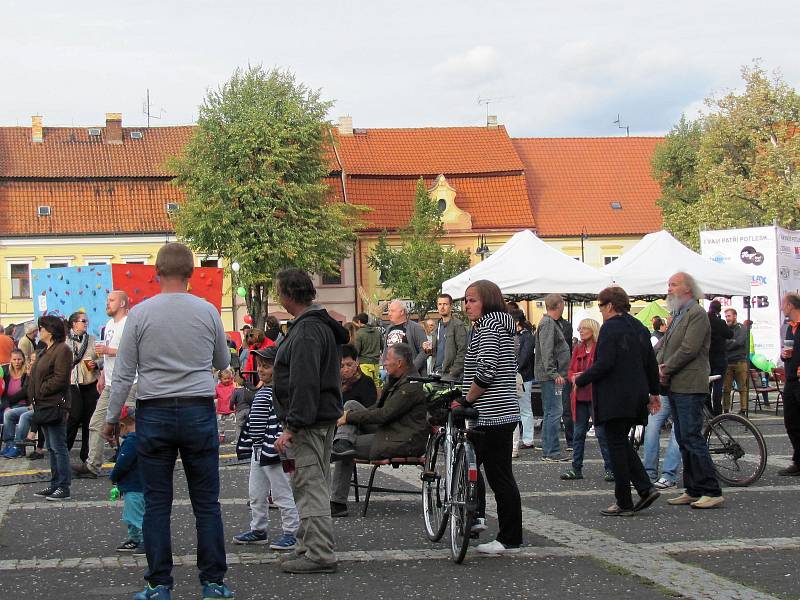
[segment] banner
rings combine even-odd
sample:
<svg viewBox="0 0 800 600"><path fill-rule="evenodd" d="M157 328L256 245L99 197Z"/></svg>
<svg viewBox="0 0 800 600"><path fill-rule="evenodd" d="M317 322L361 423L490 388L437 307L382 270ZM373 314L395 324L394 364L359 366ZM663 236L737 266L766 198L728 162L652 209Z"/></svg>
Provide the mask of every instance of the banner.
<svg viewBox="0 0 800 600"><path fill-rule="evenodd" d="M762 227L701 232L701 254L719 263L729 265L747 272L751 277L751 295L747 297L719 298L724 307L731 306L737 310L739 323L749 318L752 322L751 330L756 354L762 354L774 362L779 361L781 327L783 323L780 301L784 289L779 284L779 271L782 276L786 274L786 265L778 265L783 256L794 265L800 276L800 259L793 256L795 245L800 249L800 241L796 244L787 241L780 246L786 249L791 248L792 255L779 255L779 231L784 233L787 238L800 239L800 232L792 232L771 226Z"/></svg>

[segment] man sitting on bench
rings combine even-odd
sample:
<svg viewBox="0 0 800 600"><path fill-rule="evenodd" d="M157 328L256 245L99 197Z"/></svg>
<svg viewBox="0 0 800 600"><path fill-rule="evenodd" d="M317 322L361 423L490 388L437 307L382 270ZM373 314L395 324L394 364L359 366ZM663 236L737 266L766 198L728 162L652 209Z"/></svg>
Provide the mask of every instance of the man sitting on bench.
<svg viewBox="0 0 800 600"><path fill-rule="evenodd" d="M333 517L347 517L347 498L353 471L353 462L355 458L372 460L404 457L417 457L423 454L430 428L426 420L426 407L425 396L421 383L408 382L408 377L417 374L413 361L413 351L407 343L394 344L387 352L384 367L390 377L376 405L365 409L359 402L351 400L344 403L344 413L337 423L338 427L334 438L332 456L337 462L333 475L331 501L331 512Z"/></svg>

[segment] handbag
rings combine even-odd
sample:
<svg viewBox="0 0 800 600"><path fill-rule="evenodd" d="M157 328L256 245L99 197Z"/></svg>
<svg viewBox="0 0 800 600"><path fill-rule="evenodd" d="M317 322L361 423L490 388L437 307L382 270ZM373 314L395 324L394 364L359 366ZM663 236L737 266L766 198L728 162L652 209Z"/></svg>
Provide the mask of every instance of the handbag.
<svg viewBox="0 0 800 600"><path fill-rule="evenodd" d="M42 407L37 407L34 401L34 409L31 421L38 426L57 424L64 421L67 415L66 408L66 400L62 397L61 402L55 405L49 405Z"/></svg>

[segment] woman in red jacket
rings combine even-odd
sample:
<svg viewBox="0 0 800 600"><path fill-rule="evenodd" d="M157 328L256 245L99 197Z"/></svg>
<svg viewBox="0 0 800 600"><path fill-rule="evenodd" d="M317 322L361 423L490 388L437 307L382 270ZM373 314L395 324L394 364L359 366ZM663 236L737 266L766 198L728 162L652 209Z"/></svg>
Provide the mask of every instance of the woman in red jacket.
<svg viewBox="0 0 800 600"><path fill-rule="evenodd" d="M571 411L574 424L572 468L561 474L560 479L565 480L583 479L582 472L586 434L589 428L589 420L592 413L592 384L582 387L572 386L571 397ZM571 382L579 374L587 370L594 363L596 341L601 325L594 319L583 319L578 326L580 341L574 348L568 371L568 378ZM605 466L605 481L613 481L613 476L604 429L601 425L595 425L595 433L599 443Z"/></svg>

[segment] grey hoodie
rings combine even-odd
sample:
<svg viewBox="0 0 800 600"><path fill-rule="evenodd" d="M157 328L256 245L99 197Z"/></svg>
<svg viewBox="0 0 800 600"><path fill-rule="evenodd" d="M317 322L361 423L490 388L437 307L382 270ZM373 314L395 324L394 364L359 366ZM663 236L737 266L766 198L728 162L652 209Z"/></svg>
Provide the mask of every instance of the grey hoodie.
<svg viewBox="0 0 800 600"><path fill-rule="evenodd" d="M535 352L534 375L537 381L553 380L558 376L566 377L571 356L568 344L564 337L563 331L557 322L545 313L540 322L535 337Z"/></svg>

